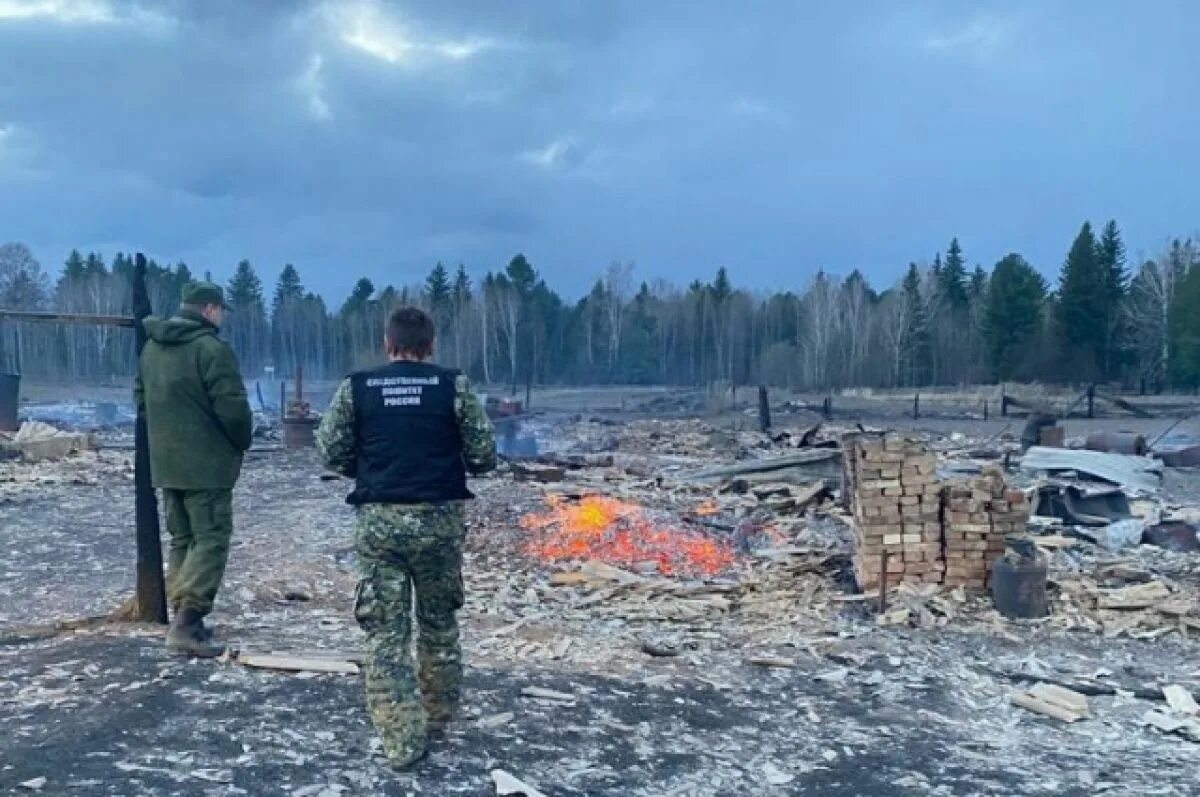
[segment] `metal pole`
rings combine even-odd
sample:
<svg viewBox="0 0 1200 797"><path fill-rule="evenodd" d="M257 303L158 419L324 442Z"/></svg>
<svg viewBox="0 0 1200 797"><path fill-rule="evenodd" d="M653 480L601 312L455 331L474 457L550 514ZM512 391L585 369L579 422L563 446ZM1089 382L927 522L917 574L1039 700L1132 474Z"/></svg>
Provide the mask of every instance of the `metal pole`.
<svg viewBox="0 0 1200 797"><path fill-rule="evenodd" d="M147 424L144 407L138 406L135 429L135 518L137 558L136 567L135 618L140 621L164 623L168 622L157 500L151 480ZM148 337L140 321L152 313L146 285L146 259L142 253L136 253L132 287L132 305L134 316L138 322L135 327L137 356L139 360Z"/></svg>
<svg viewBox="0 0 1200 797"><path fill-rule="evenodd" d="M878 608L880 615L886 611L887 603L887 568L889 556L889 552L884 551L881 553L880 568L880 578Z"/></svg>

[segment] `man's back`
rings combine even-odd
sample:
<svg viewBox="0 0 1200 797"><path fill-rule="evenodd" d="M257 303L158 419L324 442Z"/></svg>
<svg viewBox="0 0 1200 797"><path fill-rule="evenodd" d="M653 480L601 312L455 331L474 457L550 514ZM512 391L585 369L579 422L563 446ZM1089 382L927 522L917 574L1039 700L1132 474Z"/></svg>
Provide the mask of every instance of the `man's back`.
<svg viewBox="0 0 1200 797"><path fill-rule="evenodd" d="M242 454L251 444L252 417L233 351L216 337L216 328L201 316L185 313L171 319L147 318L143 323L149 338L139 364L138 399L145 407L149 433L152 476L156 487L175 489L232 489L241 469Z"/></svg>

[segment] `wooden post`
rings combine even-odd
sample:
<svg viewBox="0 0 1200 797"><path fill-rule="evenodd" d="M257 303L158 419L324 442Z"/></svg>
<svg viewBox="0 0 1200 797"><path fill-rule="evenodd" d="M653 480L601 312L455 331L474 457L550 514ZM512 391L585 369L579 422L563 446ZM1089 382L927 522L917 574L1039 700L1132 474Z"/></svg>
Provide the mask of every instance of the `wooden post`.
<svg viewBox="0 0 1200 797"><path fill-rule="evenodd" d="M919 393L914 393L913 415L913 419L920 419L920 414Z"/></svg>
<svg viewBox="0 0 1200 797"><path fill-rule="evenodd" d="M1087 416L1090 420L1094 418L1094 410L1095 388L1095 384L1089 384L1086 395L1087 397Z"/></svg>
<svg viewBox="0 0 1200 797"><path fill-rule="evenodd" d="M983 403L983 418L986 422L989 418L989 402L985 399Z"/></svg>
<svg viewBox="0 0 1200 797"><path fill-rule="evenodd" d="M1146 377L1142 376L1139 383L1139 396L1145 396L1147 391L1146 384Z"/></svg>
<svg viewBox="0 0 1200 797"><path fill-rule="evenodd" d="M830 419L832 416L832 401L831 394L827 394L823 402L823 415L826 419Z"/></svg>
<svg viewBox="0 0 1200 797"><path fill-rule="evenodd" d="M163 569L157 499L151 482L147 425L144 408L138 406L135 429L135 518L137 558L136 565L136 587L134 605L134 619L146 622L167 623L168 619ZM148 338L140 321L152 313L146 285L146 257L141 253L136 253L132 286L132 313L139 323L135 327L137 355L139 359Z"/></svg>
<svg viewBox="0 0 1200 797"><path fill-rule="evenodd" d="M758 410L760 431L766 433L770 431L771 427L771 420L768 389L766 385L760 385L758 389Z"/></svg>
<svg viewBox="0 0 1200 797"><path fill-rule="evenodd" d="M281 380L280 387L280 415L281 419L286 417L286 394L287 396L286 380Z"/></svg>

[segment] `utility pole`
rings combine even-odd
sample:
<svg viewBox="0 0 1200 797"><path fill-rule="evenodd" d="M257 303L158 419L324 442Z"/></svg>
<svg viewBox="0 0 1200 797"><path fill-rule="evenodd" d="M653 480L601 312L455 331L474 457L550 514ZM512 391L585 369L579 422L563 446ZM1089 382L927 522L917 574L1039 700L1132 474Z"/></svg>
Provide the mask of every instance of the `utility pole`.
<svg viewBox="0 0 1200 797"><path fill-rule="evenodd" d="M133 608L134 619L146 622L168 623L160 534L157 499L151 481L147 425L144 407L138 406L135 429L135 518L137 558L136 567L136 589ZM146 285L146 257L141 253L136 253L132 287L132 307L135 320L136 354L138 360L148 339L141 321L152 313Z"/></svg>

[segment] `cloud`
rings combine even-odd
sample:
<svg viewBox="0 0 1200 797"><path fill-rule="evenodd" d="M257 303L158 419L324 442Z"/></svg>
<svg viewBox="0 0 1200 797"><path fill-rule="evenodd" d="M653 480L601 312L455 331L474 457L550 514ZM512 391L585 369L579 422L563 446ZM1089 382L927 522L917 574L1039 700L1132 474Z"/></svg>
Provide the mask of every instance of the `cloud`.
<svg viewBox="0 0 1200 797"><path fill-rule="evenodd" d="M322 73L324 61L320 54L314 54L296 82L296 88L306 102L308 110L314 119L324 122L332 119L332 112L325 95L325 88Z"/></svg>
<svg viewBox="0 0 1200 797"><path fill-rule="evenodd" d="M145 7L139 4L115 4L109 0L0 0L0 22L19 22L43 20L65 25L90 26L107 26L120 25L129 26L152 32L161 32L174 26L175 20L159 10Z"/></svg>
<svg viewBox="0 0 1200 797"><path fill-rule="evenodd" d="M483 37L467 37L455 39L440 38L424 35L386 11L375 0L332 0L321 6L321 16L328 27L341 42L360 51L392 64L410 66L433 60L464 61L496 46L496 41Z"/></svg>
<svg viewBox="0 0 1200 797"><path fill-rule="evenodd" d="M525 151L521 155L521 160L543 169L550 170L556 169L578 160L578 150L574 138L568 135L557 138L544 147Z"/></svg>
<svg viewBox="0 0 1200 797"><path fill-rule="evenodd" d="M976 59L990 58L1001 54L1017 41L1023 26L1023 19L1017 15L998 16L988 15L974 17L964 23L927 35L922 42L923 49L936 54L964 56Z"/></svg>

